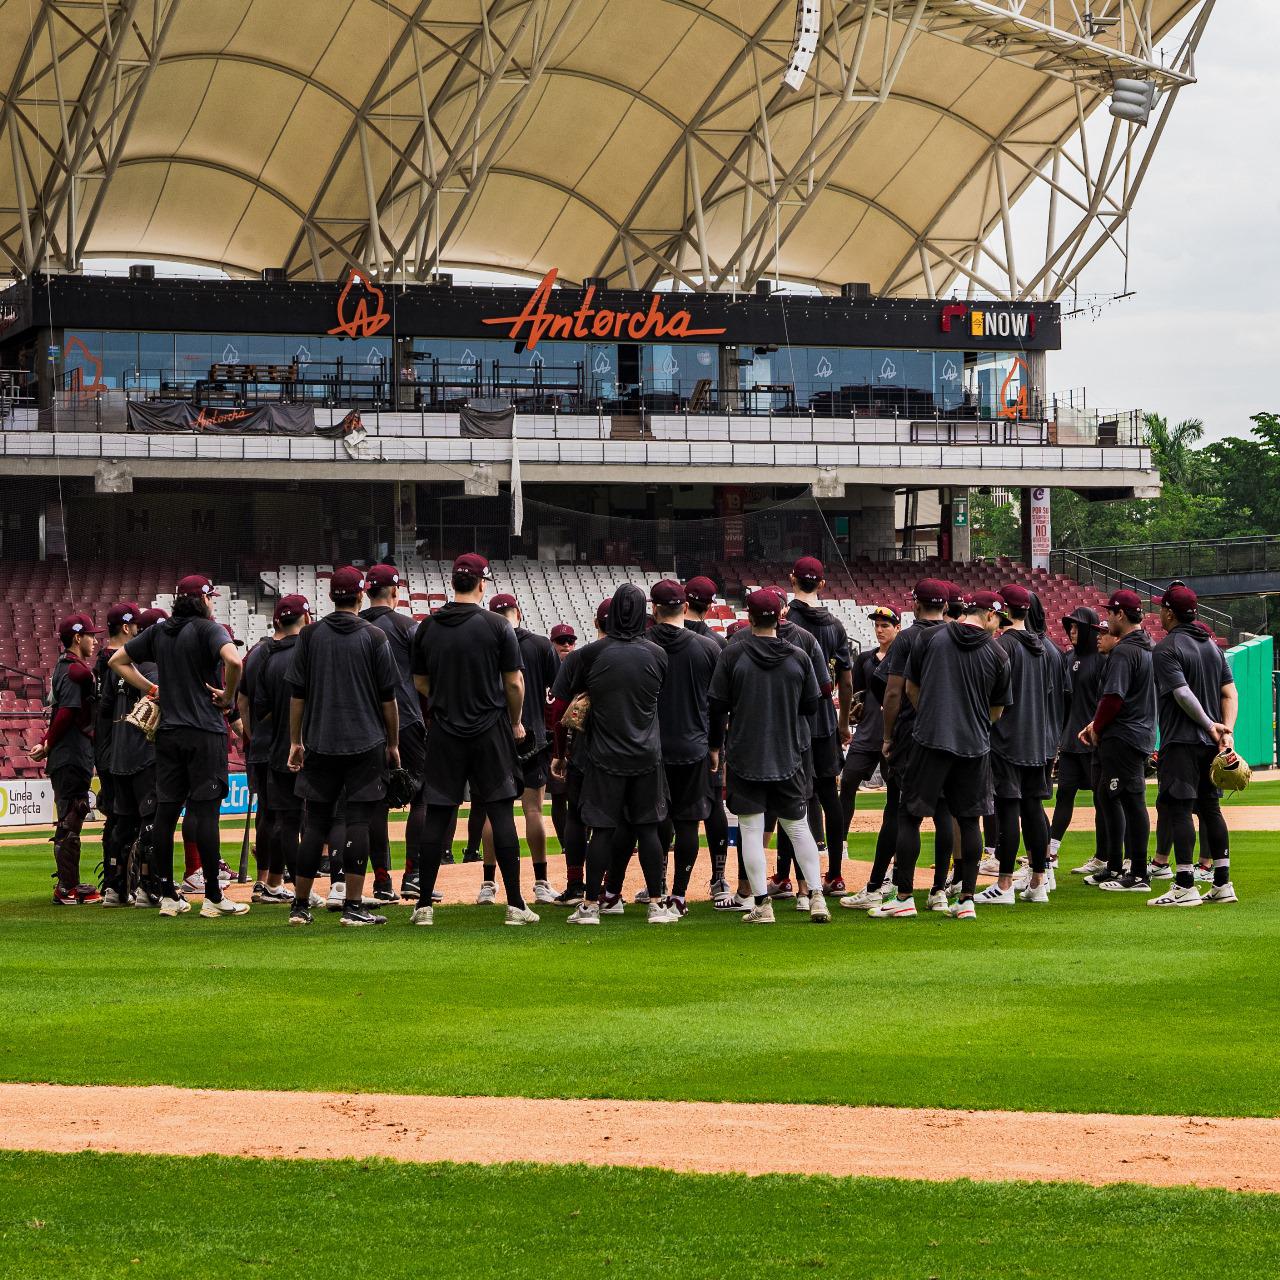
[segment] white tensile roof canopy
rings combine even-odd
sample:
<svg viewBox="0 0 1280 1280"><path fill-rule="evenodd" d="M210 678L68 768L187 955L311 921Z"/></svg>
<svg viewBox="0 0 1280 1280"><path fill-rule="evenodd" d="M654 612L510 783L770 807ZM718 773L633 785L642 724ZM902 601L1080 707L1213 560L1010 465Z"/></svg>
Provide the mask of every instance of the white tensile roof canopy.
<svg viewBox="0 0 1280 1280"><path fill-rule="evenodd" d="M650 287L673 280L694 288L746 288L773 274L827 288L863 280L879 293L927 295L965 288L1012 298L1057 298L1096 251L1123 246L1123 225L1174 100L1193 79L1193 53L1214 0L832 0L499 0L13 0L0 4L0 254L16 272L78 269L86 255L169 257L247 272L283 265L293 277L335 279L352 266L415 280L452 264ZM1081 146L1081 126L1122 77L1154 81L1161 93L1146 130L1119 121ZM784 86L798 13L805 6L819 12L817 51L797 90ZM1026 242L1008 212L1022 194L1039 185L1048 216ZM1176 25L1182 43L1159 48Z"/></svg>

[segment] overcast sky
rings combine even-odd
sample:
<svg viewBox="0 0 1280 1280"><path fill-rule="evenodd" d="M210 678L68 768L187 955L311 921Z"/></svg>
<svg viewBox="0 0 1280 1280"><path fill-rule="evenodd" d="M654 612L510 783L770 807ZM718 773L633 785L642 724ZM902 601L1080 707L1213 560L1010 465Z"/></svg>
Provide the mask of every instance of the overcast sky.
<svg viewBox="0 0 1280 1280"><path fill-rule="evenodd" d="M1091 403L1110 408L1137 408L1164 414L1172 421L1201 417L1211 437L1246 434L1251 413L1280 410L1280 363L1276 353L1280 328L1280 112L1272 60L1280 49L1280 0L1219 0L1200 46L1196 68L1199 84L1182 92L1132 216L1129 286L1138 296L1107 306L1099 318L1081 317L1064 322L1064 350L1049 357L1049 389L1088 387ZM1081 280L1084 291L1119 291L1122 282L1114 259Z"/></svg>

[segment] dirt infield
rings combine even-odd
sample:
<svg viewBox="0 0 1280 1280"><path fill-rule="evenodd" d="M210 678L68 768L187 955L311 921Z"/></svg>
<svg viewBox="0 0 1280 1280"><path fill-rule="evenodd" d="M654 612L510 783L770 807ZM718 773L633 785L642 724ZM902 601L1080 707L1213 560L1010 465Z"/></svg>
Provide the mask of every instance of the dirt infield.
<svg viewBox="0 0 1280 1280"><path fill-rule="evenodd" d="M465 1098L9 1084L0 1086L0 1145L11 1149L70 1152L87 1150L188 1156L204 1154L309 1159L384 1157L407 1162L449 1161L654 1166L684 1172L794 1173L905 1178L1145 1183L1280 1192L1280 1120L949 1111L786 1105Z"/></svg>

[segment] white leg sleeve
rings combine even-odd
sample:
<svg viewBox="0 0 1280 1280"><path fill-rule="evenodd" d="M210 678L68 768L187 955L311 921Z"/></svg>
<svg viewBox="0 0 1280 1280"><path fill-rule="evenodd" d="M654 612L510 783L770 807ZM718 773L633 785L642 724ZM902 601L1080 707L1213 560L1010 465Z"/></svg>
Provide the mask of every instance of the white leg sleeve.
<svg viewBox="0 0 1280 1280"><path fill-rule="evenodd" d="M753 895L761 896L767 893L767 875L764 845L765 815L761 813L737 816L744 869Z"/></svg>
<svg viewBox="0 0 1280 1280"><path fill-rule="evenodd" d="M791 840L795 861L808 888L821 891L822 879L820 856L817 845L806 818L796 819L779 818L779 824Z"/></svg>

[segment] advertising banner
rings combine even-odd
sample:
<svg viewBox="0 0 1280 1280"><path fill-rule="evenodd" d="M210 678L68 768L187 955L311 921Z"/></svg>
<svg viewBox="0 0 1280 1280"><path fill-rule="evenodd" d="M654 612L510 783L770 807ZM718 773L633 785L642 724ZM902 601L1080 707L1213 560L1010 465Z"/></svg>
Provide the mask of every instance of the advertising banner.
<svg viewBox="0 0 1280 1280"><path fill-rule="evenodd" d="M1033 568L1048 570L1051 546L1051 490L1043 487L1032 487L1030 491L1030 563Z"/></svg>
<svg viewBox="0 0 1280 1280"><path fill-rule="evenodd" d="M129 401L127 405L129 430L158 433L197 432L216 434L259 434L310 435L316 432L314 409L309 405L274 403L251 408L198 408L185 401Z"/></svg>
<svg viewBox="0 0 1280 1280"><path fill-rule="evenodd" d="M229 791L221 806L220 811L221 816L243 815L249 810L250 794L246 775L242 773L234 773L229 775Z"/></svg>
<svg viewBox="0 0 1280 1280"><path fill-rule="evenodd" d="M46 824L53 824L56 819L52 784L46 779L2 779L0 783L0 827L11 827Z"/></svg>

